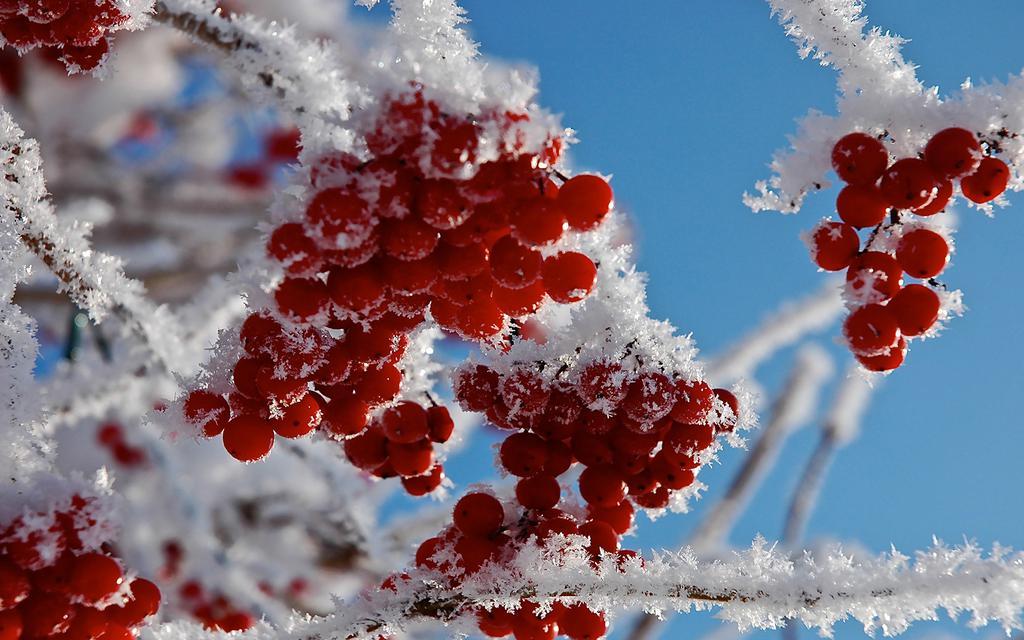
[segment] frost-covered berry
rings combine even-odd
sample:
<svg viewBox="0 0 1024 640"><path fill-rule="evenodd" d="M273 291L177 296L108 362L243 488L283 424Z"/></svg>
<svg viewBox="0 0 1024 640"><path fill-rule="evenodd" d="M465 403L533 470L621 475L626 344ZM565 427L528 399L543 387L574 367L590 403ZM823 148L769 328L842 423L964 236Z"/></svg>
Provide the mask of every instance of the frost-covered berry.
<svg viewBox="0 0 1024 640"><path fill-rule="evenodd" d="M876 304L869 304L857 309L847 317L843 327L844 334L851 348L855 353L865 355L874 355L892 345L896 342L899 332L899 326L893 313L884 306Z"/></svg>
<svg viewBox="0 0 1024 640"><path fill-rule="evenodd" d="M880 372L891 371L901 366L904 361L906 353L906 340L901 336L894 344L875 355L866 355L856 354L856 358L861 365L869 371Z"/></svg>
<svg viewBox="0 0 1024 640"><path fill-rule="evenodd" d="M850 292L867 302L880 302L892 297L902 285L902 269L898 261L890 254L874 251L869 251L859 255L853 260L848 269L846 278Z"/></svg>
<svg viewBox="0 0 1024 640"><path fill-rule="evenodd" d="M124 578L121 568L116 560L106 555L99 553L87 553L75 557L72 563L70 575L67 588L69 593L80 598L85 602L91 604L99 603L118 590Z"/></svg>
<svg viewBox="0 0 1024 640"><path fill-rule="evenodd" d="M557 198L559 206L564 213L570 227L577 230L588 230L597 227L608 213L612 206L613 194L611 187L604 179L598 176L585 174L575 176L564 183L558 192Z"/></svg>
<svg viewBox="0 0 1024 640"><path fill-rule="evenodd" d="M223 443L225 448L232 457L244 462L252 462L261 460L268 455L274 444L275 434L271 424L258 416L247 414L242 414L229 421L225 427L223 434Z"/></svg>
<svg viewBox="0 0 1024 640"><path fill-rule="evenodd" d="M947 242L939 233L926 229L916 229L902 236L897 247L896 257L902 269L910 276L923 279L931 278L939 274L945 267L948 260L949 250Z"/></svg>
<svg viewBox="0 0 1024 640"><path fill-rule="evenodd" d="M885 171L880 184L880 190L890 205L898 209L916 209L927 205L938 193L940 182L928 164L923 160L916 158L904 158L896 162Z"/></svg>
<svg viewBox="0 0 1024 640"><path fill-rule="evenodd" d="M860 245L860 241L856 231L851 225L832 221L823 221L810 233L809 240L812 260L821 268L827 271L838 271L844 269L849 265L856 255Z"/></svg>
<svg viewBox="0 0 1024 640"><path fill-rule="evenodd" d="M878 187L873 184L867 185L848 185L841 190L837 198L836 209L841 219L845 222L857 228L863 228L876 226L883 221L888 212L889 204Z"/></svg>
<svg viewBox="0 0 1024 640"><path fill-rule="evenodd" d="M507 472L520 477L531 477L544 471L547 459L547 448L544 439L532 433L526 432L521 432L510 435L500 446L500 459Z"/></svg>
<svg viewBox="0 0 1024 640"><path fill-rule="evenodd" d="M578 252L563 252L545 259L542 270L544 286L549 296L557 302L565 304L577 302L587 297L595 285L597 276L597 268L593 261L586 255Z"/></svg>
<svg viewBox="0 0 1024 640"><path fill-rule="evenodd" d="M858 132L849 134L840 139L833 148L831 155L833 168L842 180L850 184L865 185L873 183L880 177L887 167L889 157L884 145L877 139L867 134Z"/></svg>
<svg viewBox="0 0 1024 640"><path fill-rule="evenodd" d="M911 284L904 287L890 300L886 306L893 314L903 335L914 336L922 334L929 330L937 321L941 304L938 295L930 288L920 284Z"/></svg>
<svg viewBox="0 0 1024 640"><path fill-rule="evenodd" d="M214 437L222 432L229 419L229 406L224 397L206 390L195 390L190 393L183 405L183 410L187 420L201 430L206 437Z"/></svg>
<svg viewBox="0 0 1024 640"><path fill-rule="evenodd" d="M986 157L981 162L977 169L971 174L962 178L960 185L963 195L975 203L983 204L995 199L1005 191L1009 181L1010 173L1006 163L996 158Z"/></svg>
<svg viewBox="0 0 1024 640"><path fill-rule="evenodd" d="M948 179L958 178L974 173L982 159L982 151L981 146L974 134L964 128L952 127L940 131L933 135L926 145L924 151L924 159L931 167L937 176Z"/></svg>
<svg viewBox="0 0 1024 640"><path fill-rule="evenodd" d="M467 494L458 500L453 511L453 521L456 527L465 534L481 536L492 534L499 530L504 520L505 515L502 503L490 494L476 492Z"/></svg>

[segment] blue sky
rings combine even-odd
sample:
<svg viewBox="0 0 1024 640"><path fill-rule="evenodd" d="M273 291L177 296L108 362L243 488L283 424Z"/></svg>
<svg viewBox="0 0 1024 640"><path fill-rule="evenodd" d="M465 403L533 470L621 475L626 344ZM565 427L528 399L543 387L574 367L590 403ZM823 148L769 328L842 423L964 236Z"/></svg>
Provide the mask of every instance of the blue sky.
<svg viewBox="0 0 1024 640"><path fill-rule="evenodd" d="M670 319L711 355L721 350L780 302L816 290L824 276L814 270L797 235L832 211L833 193L812 197L801 215L753 214L740 203L741 194L767 173L766 164L808 108L834 111L834 73L810 61L801 61L763 2L643 2L520 0L514 3L466 0L473 33L487 55L530 63L541 70L542 103L562 114L582 139L573 152L576 166L613 174L618 204L636 215L640 266L650 274L650 302L656 316ZM1021 271L1017 238L1024 237L1024 198L1010 197L1015 207L999 211L994 221L972 211L963 212L957 255L944 280L965 291L969 314L953 322L944 336L914 348L906 365L884 383L868 413L862 437L838 456L808 534L860 542L876 552L895 546L906 552L929 545L933 534L953 544L966 537L1024 548L1022 520L1024 468L1019 462L1024 443L1016 408L1024 386L1023 345L1016 327L1024 311L1017 287ZM1018 29L1024 18L1024 4L983 0L892 0L867 3L872 23L910 39L904 50L925 82L952 91L969 75L976 82L1004 78L1024 67ZM814 428L794 436L731 540L745 546L757 533L776 538L794 481L818 436ZM677 546L701 513L643 523L631 546L646 549ZM704 502L715 501L737 468L742 453L734 451L702 478L712 487ZM678 617L664 637L697 637L718 625L707 613ZM758 380L770 391L780 386L794 353L788 349L759 371ZM451 474L462 484L485 470L491 458L477 450L456 462ZM977 635L961 625L930 623L916 626L906 637L920 638L942 631L969 637ZM845 365L845 351L832 343L837 326L816 338ZM858 625L842 625L837 637L862 637Z"/></svg>

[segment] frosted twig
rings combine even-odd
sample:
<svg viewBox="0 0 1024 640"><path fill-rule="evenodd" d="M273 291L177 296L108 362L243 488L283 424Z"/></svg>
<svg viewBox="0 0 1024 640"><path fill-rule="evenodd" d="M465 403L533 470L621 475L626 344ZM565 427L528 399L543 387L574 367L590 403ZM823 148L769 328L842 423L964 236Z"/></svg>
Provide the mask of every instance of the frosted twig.
<svg viewBox="0 0 1024 640"><path fill-rule="evenodd" d="M765 360L781 349L800 340L805 335L822 330L834 323L844 309L838 282L830 278L817 292L799 300L785 303L776 311L767 317L761 324L734 343L726 352L708 362L708 377L717 384L727 384L748 376Z"/></svg>

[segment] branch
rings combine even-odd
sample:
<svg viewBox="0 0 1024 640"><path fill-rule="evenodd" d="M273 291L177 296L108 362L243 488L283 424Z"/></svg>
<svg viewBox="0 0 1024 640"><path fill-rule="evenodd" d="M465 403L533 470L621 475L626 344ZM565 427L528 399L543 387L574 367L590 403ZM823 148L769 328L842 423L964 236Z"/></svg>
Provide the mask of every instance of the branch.
<svg viewBox="0 0 1024 640"><path fill-rule="evenodd" d="M1024 555L997 548L986 557L975 545L949 548L939 543L916 554L913 561L897 552L856 560L834 547L815 558L808 552L796 560L760 539L728 561L699 561L691 549L622 563L614 556L605 557L595 569L581 542L545 550L529 545L510 564L458 580L453 589L441 586L442 575L417 572L398 584L397 591L379 590L354 601L339 603L337 613L316 619L294 618L286 636L294 640L320 640L324 638L369 639L398 632L418 621L454 625L480 607L516 607L525 599L545 607L557 602L570 605L579 601L602 611L640 606L650 611L700 611L719 607L719 617L734 622L741 628L779 628L790 616L827 634L836 623L852 617L862 623L867 633L879 631L888 636L904 632L913 621L932 620L942 608L950 614L971 613L971 628L997 621L1007 630L1022 628L1018 615L1024 610ZM171 624L143 631L143 636L163 639L205 637L185 625ZM248 639L274 637L274 629L264 623L236 637Z"/></svg>

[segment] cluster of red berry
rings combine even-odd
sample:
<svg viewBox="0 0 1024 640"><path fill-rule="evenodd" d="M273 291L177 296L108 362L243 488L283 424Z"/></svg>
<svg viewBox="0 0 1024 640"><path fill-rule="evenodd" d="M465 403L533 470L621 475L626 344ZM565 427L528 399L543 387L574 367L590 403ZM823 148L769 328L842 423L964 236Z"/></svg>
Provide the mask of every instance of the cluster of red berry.
<svg viewBox="0 0 1024 640"><path fill-rule="evenodd" d="M122 466L129 468L139 467L145 465L147 461L146 449L130 444L125 438L124 431L120 424L111 422L100 425L96 434L97 442L103 447L107 449L115 461Z"/></svg>
<svg viewBox="0 0 1024 640"><path fill-rule="evenodd" d="M0 0L0 36L6 44L23 51L39 47L45 48L69 67L76 67L82 70L91 70L99 65L109 50L108 32L123 25L129 18L117 8L112 0L81 1L75 0Z"/></svg>
<svg viewBox="0 0 1024 640"><path fill-rule="evenodd" d="M184 583L179 590L179 594L189 612L208 629L220 630L228 632L245 630L251 628L255 622L254 617L249 613L236 607L227 597L219 593L210 593L197 581L191 580Z"/></svg>
<svg viewBox="0 0 1024 640"><path fill-rule="evenodd" d="M595 562L604 554L615 554L621 564L638 555L632 551L619 549L619 535L632 527L633 511L628 502L622 502L620 507L593 511L584 522L569 513L553 507L522 510L519 505L503 502L488 493L474 492L463 496L454 506L452 526L421 544L416 553L415 562L419 568L438 573L451 587L465 576L474 575L486 566L500 567L513 559L517 546L534 536L540 545L548 544L554 536L578 535L589 539L588 550ZM557 604L546 614L538 614L538 603L526 600L514 613L502 608L478 609L475 613L480 631L491 638L514 634L517 639L551 639L560 634L575 640L591 640L604 636L607 624L602 613L593 611L582 604L567 606ZM394 590L408 578L405 574L388 578L380 588Z"/></svg>
<svg viewBox="0 0 1024 640"><path fill-rule="evenodd" d="M903 286L903 274L930 282L942 272L948 260L949 247L944 236L912 219L900 218L903 212L923 218L937 214L945 208L954 194L954 182L958 180L961 194L979 205L995 199L1006 189L1010 174L1006 163L985 154L976 136L963 128L947 128L933 135L919 158L902 158L890 164L890 153L879 139L863 133L851 133L838 140L832 151L832 167L847 185L841 190L835 206L842 222L825 220L816 227L808 239L815 263L826 271L846 270L848 304L854 309L844 323L843 333L857 360L869 371L890 371L903 364L908 338L923 335L937 322L941 304L937 292L922 283ZM873 228L862 249L858 229Z"/></svg>
<svg viewBox="0 0 1024 640"><path fill-rule="evenodd" d="M146 579L136 578L126 584L126 576L118 560L105 552L89 548L95 542L97 518L93 499L74 496L66 508L48 513L35 513L19 517L5 527L0 535L0 640L58 637L79 640L129 640L134 638L134 630L158 610L161 597L158 587Z"/></svg>
<svg viewBox="0 0 1024 640"><path fill-rule="evenodd" d="M566 380L546 381L535 367L526 364L516 365L505 376L483 365L466 365L455 374L454 387L457 400L466 410L486 412L490 421L501 429L513 431L500 446L500 461L507 472L520 478L515 493L524 508L544 510L555 507L562 497L558 478L577 460L586 468L579 476L579 492L595 514L633 509L630 501L643 508L656 509L668 507L672 492L689 487L694 481L693 470L701 465L701 453L713 444L716 434L734 429L739 405L734 395L725 389L713 389L701 380L674 379L657 370L627 370L616 360L597 360L580 367L576 376L564 371Z"/></svg>
<svg viewBox="0 0 1024 640"><path fill-rule="evenodd" d="M184 404L185 417L210 437L223 432L225 446L234 457L251 462L269 453L275 436L300 437L320 426L323 433L345 439L344 450L354 465L382 477L400 475L407 490L415 496L430 492L443 481L443 468L434 462L433 444L446 441L454 427L446 409L407 401L396 404L404 377L399 364L412 332L429 314L442 328L469 340L490 340L539 308L549 298L560 303L580 302L596 284L596 264L580 252L558 252L552 247L568 229L588 230L598 226L611 208L612 192L606 181L591 175L576 176L557 188L546 168L559 157L560 139L547 140L541 153L525 153L521 126L528 116L508 113L473 118L448 115L417 90L391 101L366 138L368 159L346 154L324 158L311 169L312 194L303 221L280 224L268 238L268 254L282 264L287 274L274 293L277 313L256 312L244 322L239 338L246 353L234 367L232 391L227 398L206 390L193 391ZM478 152L483 138L499 141L497 157L486 162Z"/></svg>

